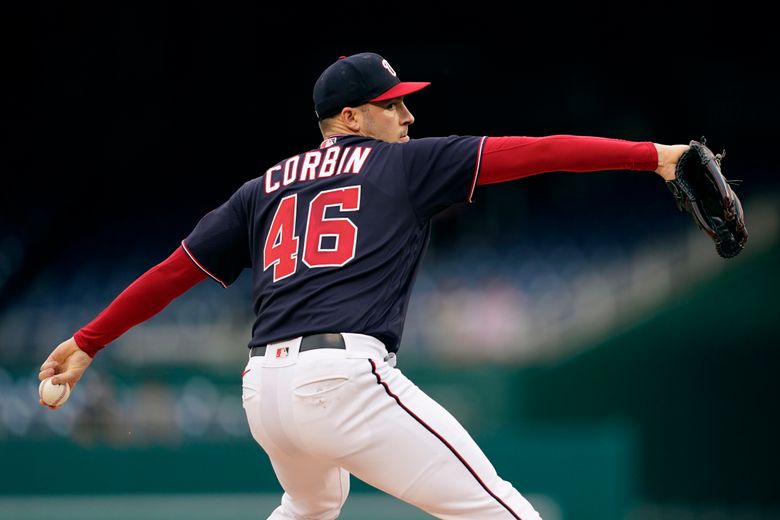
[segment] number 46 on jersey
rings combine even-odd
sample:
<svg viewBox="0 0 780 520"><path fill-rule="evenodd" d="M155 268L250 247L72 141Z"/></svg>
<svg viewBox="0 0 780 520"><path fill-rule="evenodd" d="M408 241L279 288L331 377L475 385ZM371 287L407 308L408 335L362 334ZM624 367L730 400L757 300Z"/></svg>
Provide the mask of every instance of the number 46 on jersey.
<svg viewBox="0 0 780 520"><path fill-rule="evenodd" d="M357 226L348 218L325 216L328 207L335 207L342 212L352 212L360 209L360 185L350 187L321 191L311 200L306 217L307 221L303 239L303 263L310 268L343 266L354 258L358 231ZM273 281L276 282L293 275L297 271L300 239L296 234L296 220L298 213L298 193L283 197L277 207L264 243L263 258L263 270L273 267ZM324 247L322 238L334 238L336 243L331 247Z"/></svg>

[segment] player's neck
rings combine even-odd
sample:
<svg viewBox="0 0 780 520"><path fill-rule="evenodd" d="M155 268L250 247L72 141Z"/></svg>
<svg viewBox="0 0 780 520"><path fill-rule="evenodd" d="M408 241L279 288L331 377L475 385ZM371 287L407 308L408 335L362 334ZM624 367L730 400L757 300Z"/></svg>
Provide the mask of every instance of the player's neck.
<svg viewBox="0 0 780 520"><path fill-rule="evenodd" d="M358 133L338 118L332 118L324 124L320 125L321 132L324 138L327 139L331 137L343 135L359 135Z"/></svg>
<svg viewBox="0 0 780 520"><path fill-rule="evenodd" d="M333 130L331 131L325 132L322 134L323 138L327 139L333 137L343 136L350 135L362 135L360 134L355 132L347 131L339 131Z"/></svg>

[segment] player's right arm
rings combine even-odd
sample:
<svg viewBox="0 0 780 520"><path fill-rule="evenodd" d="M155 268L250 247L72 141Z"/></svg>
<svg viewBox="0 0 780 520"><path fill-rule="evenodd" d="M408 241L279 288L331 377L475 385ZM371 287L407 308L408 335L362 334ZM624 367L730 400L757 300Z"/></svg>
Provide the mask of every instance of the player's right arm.
<svg viewBox="0 0 780 520"><path fill-rule="evenodd" d="M562 171L575 172L592 172L608 170L624 170L653 171L667 181L674 178L677 160L690 147L686 145L663 145L647 141L642 142L600 137L569 135L552 135L543 137L514 136L477 138L473 136L440 138L424 138L411 141L402 147L404 158L403 164L412 204L419 218L424 220L455 202L472 201L475 188L479 186L507 182L542 173Z"/></svg>
<svg viewBox="0 0 780 520"><path fill-rule="evenodd" d="M507 137L488 137L485 142L477 185L481 185L505 182L536 174L558 171L581 172L591 172L609 170L626 170L653 171L666 180L673 180L677 161L684 151L688 149L688 145L663 145L647 141L639 142L600 137L567 135L553 135L542 137L511 136Z"/></svg>

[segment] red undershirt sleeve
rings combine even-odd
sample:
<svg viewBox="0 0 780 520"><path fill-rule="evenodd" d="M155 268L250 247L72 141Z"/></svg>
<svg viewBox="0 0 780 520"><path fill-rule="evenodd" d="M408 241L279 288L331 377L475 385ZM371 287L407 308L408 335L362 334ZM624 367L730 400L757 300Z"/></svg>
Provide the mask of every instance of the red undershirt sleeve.
<svg viewBox="0 0 780 520"><path fill-rule="evenodd" d="M505 182L540 173L558 171L582 172L608 170L635 170L652 171L656 169L658 161L657 152L652 142L636 142L599 137L564 135L554 135L543 137L486 137L477 184L482 185Z"/></svg>
<svg viewBox="0 0 780 520"><path fill-rule="evenodd" d="M173 300L207 277L193 262L180 246L168 258L139 277L121 293L97 317L74 334L74 340L81 349L93 358L99 350L134 326L147 320L162 310Z"/></svg>

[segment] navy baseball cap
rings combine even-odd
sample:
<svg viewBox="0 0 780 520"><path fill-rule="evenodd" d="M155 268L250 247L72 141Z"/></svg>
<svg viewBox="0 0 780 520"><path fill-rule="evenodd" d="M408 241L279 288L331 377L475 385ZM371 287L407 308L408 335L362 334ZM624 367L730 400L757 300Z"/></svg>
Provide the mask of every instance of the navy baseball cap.
<svg viewBox="0 0 780 520"><path fill-rule="evenodd" d="M343 56L337 61L324 70L314 85L313 94L316 116L321 120L337 113L346 106L358 106L371 101L380 101L408 95L429 86L431 82L401 82L395 71L383 57L374 53L367 52L352 55L347 57Z"/></svg>

